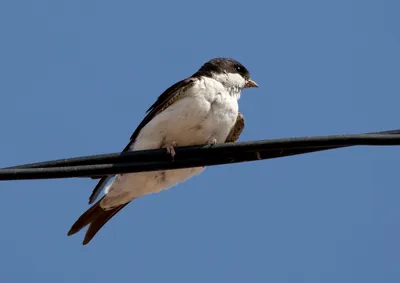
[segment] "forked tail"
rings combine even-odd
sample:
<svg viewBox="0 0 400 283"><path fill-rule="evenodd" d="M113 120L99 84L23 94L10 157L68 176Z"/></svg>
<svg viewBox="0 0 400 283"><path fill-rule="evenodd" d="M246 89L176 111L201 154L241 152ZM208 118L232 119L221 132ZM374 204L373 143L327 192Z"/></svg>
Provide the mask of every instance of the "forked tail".
<svg viewBox="0 0 400 283"><path fill-rule="evenodd" d="M70 229L67 235L70 236L78 232L83 228L88 225L90 225L86 233L83 241L83 245L88 244L102 227L115 215L123 208L129 203L129 202L116 207L110 210L103 210L100 205L101 200L105 197L103 197L85 212L80 216Z"/></svg>

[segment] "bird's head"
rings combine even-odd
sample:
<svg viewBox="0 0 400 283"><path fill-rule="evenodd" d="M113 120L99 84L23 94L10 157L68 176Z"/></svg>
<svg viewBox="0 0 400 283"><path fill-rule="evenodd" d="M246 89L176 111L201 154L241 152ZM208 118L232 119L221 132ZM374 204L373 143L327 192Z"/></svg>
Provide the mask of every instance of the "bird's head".
<svg viewBox="0 0 400 283"><path fill-rule="evenodd" d="M241 89L245 88L258 87L257 83L250 78L250 74L248 70L242 64L235 60L230 58L216 58L207 62L199 69L198 73L215 79L228 88L236 88Z"/></svg>

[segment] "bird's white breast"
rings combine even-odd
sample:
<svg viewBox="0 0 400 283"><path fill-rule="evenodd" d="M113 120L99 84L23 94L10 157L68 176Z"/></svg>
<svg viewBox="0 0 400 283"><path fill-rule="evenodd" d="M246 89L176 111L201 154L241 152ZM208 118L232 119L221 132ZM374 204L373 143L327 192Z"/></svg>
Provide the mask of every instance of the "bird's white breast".
<svg viewBox="0 0 400 283"><path fill-rule="evenodd" d="M224 142L235 123L238 113L238 104L237 100L240 94L234 95L225 89L222 84L211 78L200 78L173 104L153 118L140 132L131 150L157 149L168 143L176 142L180 146L204 144L215 138L218 143ZM184 169L126 174L117 176L106 192L107 194L100 205L106 209L127 202L136 197L166 189L191 177L202 172L203 167Z"/></svg>

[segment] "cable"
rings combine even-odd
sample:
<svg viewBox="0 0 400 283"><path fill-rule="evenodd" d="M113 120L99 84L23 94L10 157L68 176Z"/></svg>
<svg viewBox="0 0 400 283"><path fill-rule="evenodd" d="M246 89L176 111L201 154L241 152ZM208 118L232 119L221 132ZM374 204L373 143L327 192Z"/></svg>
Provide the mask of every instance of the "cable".
<svg viewBox="0 0 400 283"><path fill-rule="evenodd" d="M294 148L298 148L304 146L314 148L319 144L322 146L326 146L330 149L337 146L340 147L356 145L363 145L361 144L352 144L353 140L359 138L364 138L364 136L372 137L375 135L385 139L382 135L390 135L390 139L394 134L400 134L400 130L387 131L370 133L358 135L340 135L307 137L289 138L236 143L220 144L209 146L205 145L186 147L180 147L176 149L180 157L185 158L195 156L199 157L205 154L218 154L219 151L232 151L236 150L241 151L246 150L257 151L261 145L262 150L276 150ZM106 154L80 157L56 160L22 165L4 168L6 169L41 168L70 166L111 163L129 161L156 161L154 160L166 161L171 160L164 149L159 149L155 150L148 150L132 152ZM212 149L212 153L208 150Z"/></svg>
<svg viewBox="0 0 400 283"><path fill-rule="evenodd" d="M248 142L230 143L176 148L176 155L174 160L167 154L165 149L161 149L118 153L55 160L46 162L35 163L0 169L0 180L24 180L81 177L95 177L125 173L150 171L227 164L283 157L357 145L376 146L387 146L400 145L400 130L357 135L343 135L308 137L288 138Z"/></svg>

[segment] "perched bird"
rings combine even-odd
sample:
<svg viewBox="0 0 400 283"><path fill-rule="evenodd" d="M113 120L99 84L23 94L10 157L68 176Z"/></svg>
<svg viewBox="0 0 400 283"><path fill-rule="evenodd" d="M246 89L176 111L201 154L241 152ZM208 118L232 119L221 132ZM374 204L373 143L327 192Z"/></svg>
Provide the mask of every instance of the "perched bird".
<svg viewBox="0 0 400 283"><path fill-rule="evenodd" d="M207 62L192 76L176 83L163 92L148 110L146 116L132 135L129 143L123 151L129 151L164 148L174 157L176 146L184 146L221 143L236 141L244 127L243 117L238 111L238 103L242 88L259 87L250 77L249 71L238 61L228 58L216 58ZM73 235L89 224L83 243L84 245L90 242L103 225L130 202L135 199L144 195L161 191L182 182L203 171L204 167L189 168L159 171L122 174L116 175L111 184L106 187L104 196L84 213L79 218L72 226L67 235ZM89 203L93 203L112 176L101 178L89 199Z"/></svg>

